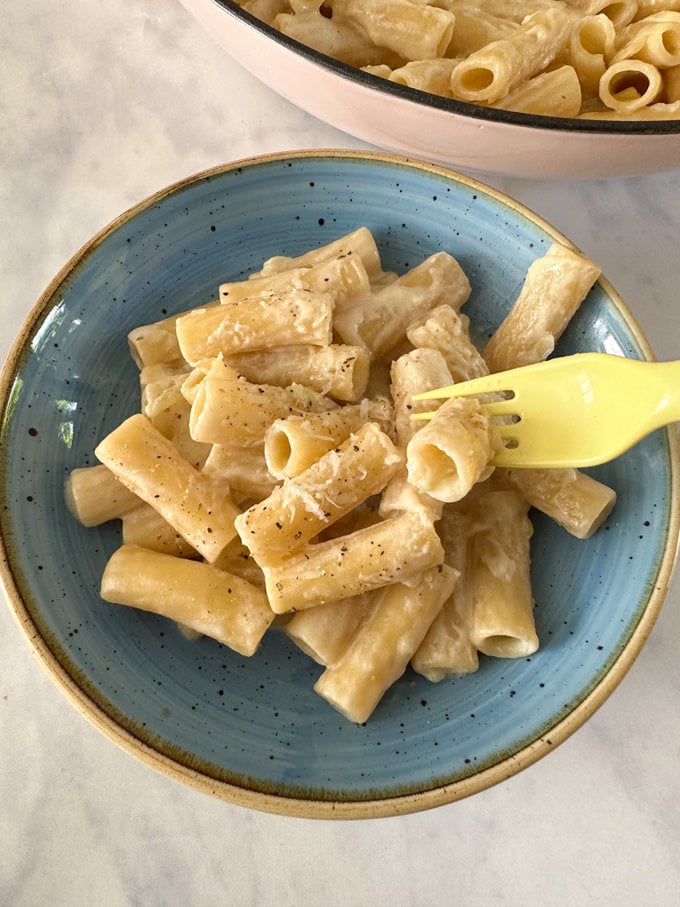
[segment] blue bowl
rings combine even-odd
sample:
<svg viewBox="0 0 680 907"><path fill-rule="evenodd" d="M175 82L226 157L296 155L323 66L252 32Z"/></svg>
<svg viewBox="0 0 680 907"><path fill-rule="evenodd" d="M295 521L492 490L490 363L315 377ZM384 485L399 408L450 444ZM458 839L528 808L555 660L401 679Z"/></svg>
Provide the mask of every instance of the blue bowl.
<svg viewBox="0 0 680 907"><path fill-rule="evenodd" d="M311 817L372 817L405 813L459 799L503 780L552 750L593 713L626 673L651 630L668 586L678 539L678 452L675 434L662 429L618 459L591 472L618 491L619 501L607 524L590 540L578 541L544 517L536 515L532 567L541 650L521 661L484 659L477 674L432 684L409 671L391 688L365 727L347 722L311 689L321 669L279 632L269 632L256 656L246 659L206 638L191 642L163 618L102 602L97 591L103 567L120 540L117 525L85 530L66 512L62 485L71 469L93 463L95 443L138 407L138 373L127 353L126 334L131 328L213 299L220 281L242 278L274 254L297 254L366 224L376 236L386 268L401 272L440 248L455 254L470 278L474 291L466 309L479 331L490 332L508 310L530 265L556 239L568 241L527 209L477 182L438 167L378 153L304 152L258 158L200 173L145 200L98 234L58 275L35 306L4 367L0 389L2 409L2 577L15 614L48 671L86 716L117 742L158 770L233 803L285 814ZM647 359L652 355L638 325L604 279L594 287L559 344L560 354L593 349Z"/></svg>

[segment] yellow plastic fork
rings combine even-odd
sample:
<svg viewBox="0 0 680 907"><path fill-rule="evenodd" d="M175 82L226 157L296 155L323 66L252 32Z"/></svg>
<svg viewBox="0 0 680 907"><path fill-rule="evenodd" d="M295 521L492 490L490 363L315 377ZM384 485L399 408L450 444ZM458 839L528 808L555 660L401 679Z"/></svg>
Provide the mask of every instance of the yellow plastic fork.
<svg viewBox="0 0 680 907"><path fill-rule="evenodd" d="M441 399L471 395L480 396L486 410L494 419L504 445L493 458L493 465L514 468L577 467L601 464L619 456L652 431L680 419L680 361L656 362L640 361L603 353L585 353L550 360L414 395L413 400ZM413 419L430 419L434 412L414 414ZM490 399L480 395L495 395Z"/></svg>

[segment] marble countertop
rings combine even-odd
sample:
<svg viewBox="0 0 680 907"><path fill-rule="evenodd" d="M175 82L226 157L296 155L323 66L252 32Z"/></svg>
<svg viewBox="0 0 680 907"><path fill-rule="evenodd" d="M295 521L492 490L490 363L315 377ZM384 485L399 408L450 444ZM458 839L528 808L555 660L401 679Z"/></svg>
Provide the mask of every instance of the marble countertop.
<svg viewBox="0 0 680 907"><path fill-rule="evenodd" d="M257 813L216 800L151 771L97 732L58 691L34 657L8 606L0 608L0 903L8 905L298 905L430 905L667 905L680 904L680 582L676 580L650 639L621 685L588 723L549 756L505 783L468 799L420 814L361 822L302 820ZM133 203L188 174L230 160L291 148L368 147L297 110L245 73L171 0L120 0L116 3L27 1L4 6L0 44L0 272L3 358L28 311L60 267L86 240ZM660 359L680 357L680 308L677 304L680 173L676 172L633 179L543 183L496 177L487 180L545 217L596 260L638 317Z"/></svg>

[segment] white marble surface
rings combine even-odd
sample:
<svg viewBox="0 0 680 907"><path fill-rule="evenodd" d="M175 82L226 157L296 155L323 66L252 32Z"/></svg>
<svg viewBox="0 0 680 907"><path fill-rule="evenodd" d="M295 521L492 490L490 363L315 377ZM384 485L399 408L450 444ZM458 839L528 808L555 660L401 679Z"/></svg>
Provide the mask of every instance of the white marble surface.
<svg viewBox="0 0 680 907"><path fill-rule="evenodd" d="M361 822L306 821L252 812L212 799L158 775L109 742L77 713L42 670L3 601L0 611L0 905L294 905L299 904L372 905L663 905L680 904L680 584L677 579L647 646L616 692L587 724L546 759L499 786L464 801L417 815ZM92 234L133 203L169 183L207 166L264 152L305 147L361 147L360 143L304 115L240 70L171 0L120 0L112 4L25 0L4 6L0 36L0 214L1 358L35 300L59 268ZM637 179L553 185L497 178L492 182L551 221L597 261L639 317L660 358L680 358L679 256L680 172Z"/></svg>

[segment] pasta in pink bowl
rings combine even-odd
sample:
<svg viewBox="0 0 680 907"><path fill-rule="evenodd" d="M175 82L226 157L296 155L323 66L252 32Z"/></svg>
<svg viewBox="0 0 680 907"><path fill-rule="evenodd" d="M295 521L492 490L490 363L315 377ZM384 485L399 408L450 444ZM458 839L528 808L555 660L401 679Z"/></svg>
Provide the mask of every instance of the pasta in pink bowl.
<svg viewBox="0 0 680 907"><path fill-rule="evenodd" d="M587 178L634 175L680 167L680 9L675 0L535 0L417 3L412 0L335 0L313 5L293 0L180 0L235 60L288 100L335 127L386 150L475 171L533 178Z"/></svg>
<svg viewBox="0 0 680 907"><path fill-rule="evenodd" d="M658 430L616 461L582 472L488 472L495 435L470 401L417 430L410 416L412 392L478 373L502 356L566 354L593 349L643 359L653 356L639 326L598 267L548 224L509 198L442 167L382 154L321 151L264 156L198 173L138 204L100 232L60 272L35 305L4 366L0 383L2 421L0 573L17 620L52 679L94 725L145 764L213 796L253 808L304 817L373 818L435 807L498 784L552 751L600 708L636 659L664 602L679 539L678 439L671 429ZM501 329L520 299L552 300L539 332ZM479 603L462 633L458 592Z"/></svg>

